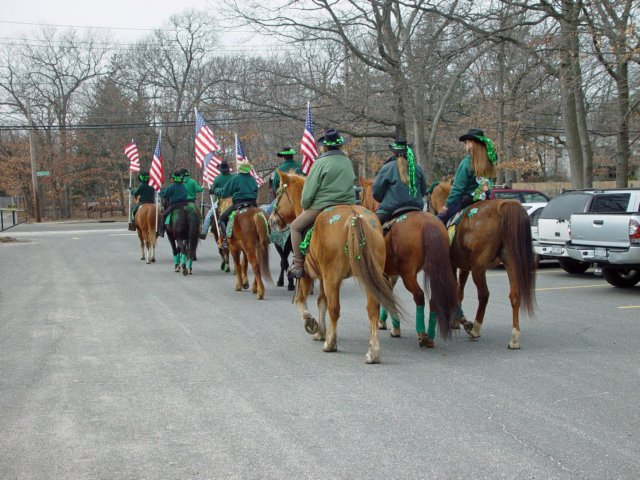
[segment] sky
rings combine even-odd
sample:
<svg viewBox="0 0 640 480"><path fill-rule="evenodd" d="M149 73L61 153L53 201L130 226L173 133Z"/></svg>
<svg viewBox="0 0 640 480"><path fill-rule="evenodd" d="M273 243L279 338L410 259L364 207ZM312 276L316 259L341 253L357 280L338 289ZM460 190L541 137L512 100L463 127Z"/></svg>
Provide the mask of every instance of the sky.
<svg viewBox="0 0 640 480"><path fill-rule="evenodd" d="M0 43L5 43L24 34L28 38L33 38L33 31L38 29L40 24L56 25L61 28L72 26L79 30L83 27L109 27L115 40L123 40L132 41L145 35L164 24L171 15L179 13L189 8L208 11L215 16L217 0L108 0L104 1L88 0L4 0L0 13ZM220 42L228 49L250 50L250 45L263 45L264 39L259 40L245 28L235 29L220 35Z"/></svg>

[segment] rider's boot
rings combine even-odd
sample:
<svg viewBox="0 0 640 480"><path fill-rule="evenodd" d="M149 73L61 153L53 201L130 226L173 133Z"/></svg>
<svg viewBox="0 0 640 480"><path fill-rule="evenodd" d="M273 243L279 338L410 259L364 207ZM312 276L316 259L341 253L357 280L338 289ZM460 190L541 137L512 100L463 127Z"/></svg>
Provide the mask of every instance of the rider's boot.
<svg viewBox="0 0 640 480"><path fill-rule="evenodd" d="M293 260L293 265L287 270L287 275L292 278L298 279L303 277L305 273L304 268L304 258L300 255L294 255Z"/></svg>

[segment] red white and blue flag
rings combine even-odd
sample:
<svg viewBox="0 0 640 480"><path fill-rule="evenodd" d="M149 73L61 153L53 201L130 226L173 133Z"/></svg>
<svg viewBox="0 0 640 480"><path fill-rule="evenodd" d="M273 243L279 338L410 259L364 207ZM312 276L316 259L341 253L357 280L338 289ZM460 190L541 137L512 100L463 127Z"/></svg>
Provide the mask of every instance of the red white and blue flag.
<svg viewBox="0 0 640 480"><path fill-rule="evenodd" d="M318 150L316 141L314 135L314 130L312 112L310 107L310 103L308 103L307 114L303 136L301 141L301 145L300 149L302 154L302 170L305 175L308 173L318 156Z"/></svg>
<svg viewBox="0 0 640 480"><path fill-rule="evenodd" d="M136 172L140 172L140 168L139 153L136 145L133 141L129 145L125 146L124 152L130 161L129 170Z"/></svg>
<svg viewBox="0 0 640 480"><path fill-rule="evenodd" d="M212 152L211 152L204 157L204 165L203 180L210 186L212 185L215 178L221 173L218 167L222 163L222 159Z"/></svg>
<svg viewBox="0 0 640 480"><path fill-rule="evenodd" d="M161 152L161 134L160 132L157 142L153 155L150 171L150 179L149 184L157 191L161 190L162 186L164 182L164 170L162 157Z"/></svg>
<svg viewBox="0 0 640 480"><path fill-rule="evenodd" d="M235 138L236 156L236 161L242 161L246 160L246 158L242 144L236 134ZM262 186L264 184L264 180L260 177L252 166L250 173L256 180L258 187Z"/></svg>
<svg viewBox="0 0 640 480"><path fill-rule="evenodd" d="M196 163L198 167L202 168L204 164L204 160L207 155L220 149L219 145L215 139L213 133L206 123L203 117L195 109L195 115L196 119L195 126L195 153Z"/></svg>

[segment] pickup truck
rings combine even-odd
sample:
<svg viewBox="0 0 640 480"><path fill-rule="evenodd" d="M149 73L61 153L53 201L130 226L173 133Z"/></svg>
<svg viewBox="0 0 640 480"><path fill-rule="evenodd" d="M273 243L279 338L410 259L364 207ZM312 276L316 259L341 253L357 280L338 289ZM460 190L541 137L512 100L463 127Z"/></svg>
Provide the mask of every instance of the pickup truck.
<svg viewBox="0 0 640 480"><path fill-rule="evenodd" d="M598 264L602 269L602 275L611 285L622 288L634 287L640 280L640 189L619 190L600 199L595 212L585 213L575 213L571 215L569 225L570 240L565 245L568 254L573 260ZM596 195L593 201L599 201Z"/></svg>

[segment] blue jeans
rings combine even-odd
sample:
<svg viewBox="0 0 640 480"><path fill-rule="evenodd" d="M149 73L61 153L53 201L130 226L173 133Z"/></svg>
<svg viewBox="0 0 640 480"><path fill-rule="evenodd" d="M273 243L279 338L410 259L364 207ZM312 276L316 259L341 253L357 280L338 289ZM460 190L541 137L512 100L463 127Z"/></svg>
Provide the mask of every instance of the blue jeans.
<svg viewBox="0 0 640 480"><path fill-rule="evenodd" d="M471 197L467 195L463 195L458 199L454 201L445 213L439 213L437 216L446 226L447 222L458 212L473 203Z"/></svg>
<svg viewBox="0 0 640 480"><path fill-rule="evenodd" d="M204 235L208 234L209 230L211 226L213 216L215 209L215 207L211 207L208 212L203 222L202 231L200 232Z"/></svg>

